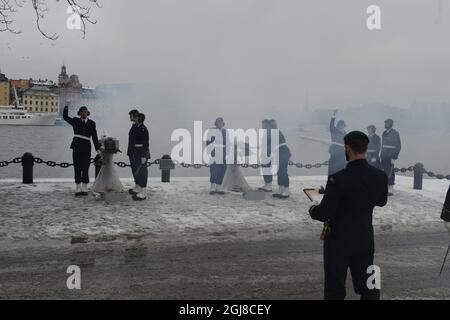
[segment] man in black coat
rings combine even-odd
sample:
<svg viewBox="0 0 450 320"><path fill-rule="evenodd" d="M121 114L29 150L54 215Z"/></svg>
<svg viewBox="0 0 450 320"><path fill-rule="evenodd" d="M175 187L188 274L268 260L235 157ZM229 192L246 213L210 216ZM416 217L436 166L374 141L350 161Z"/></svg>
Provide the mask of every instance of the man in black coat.
<svg viewBox="0 0 450 320"><path fill-rule="evenodd" d="M129 137L128 141L127 156L129 157L130 165L133 161L133 153L134 155L136 149L135 147L136 133L137 135L138 119L139 111L135 109L134 109L129 112L129 116L130 120L132 123L132 125L129 131ZM133 171L133 165L131 169L134 178L135 184L134 188L130 189L129 193L133 195L141 192L141 187L137 184L137 180L134 174L134 170L136 170L136 168L135 167Z"/></svg>
<svg viewBox="0 0 450 320"><path fill-rule="evenodd" d="M360 295L361 299L379 299L380 295L378 288L371 288L367 287L368 273L368 267L373 265L374 253L374 232L372 222L373 210L375 206L384 206L387 202L387 177L384 172L368 164L365 157L369 140L363 132L352 132L345 136L345 150L348 163L345 169L329 177L324 197L320 204L311 207L309 212L312 219L326 223L329 228L324 241L324 265L325 279L324 298L335 300L344 299L346 295L346 283L347 269L350 268L355 292Z"/></svg>
<svg viewBox="0 0 450 320"><path fill-rule="evenodd" d="M99 154L100 146L98 139L95 122L87 118L90 114L87 107L83 106L79 109L78 114L79 117L71 118L68 114L68 106L65 106L62 118L72 126L74 133L73 140L70 147L73 151L74 172L75 176L76 190L75 196L84 196L88 195L89 171L91 155L91 138L94 144L94 147Z"/></svg>
<svg viewBox="0 0 450 320"><path fill-rule="evenodd" d="M149 133L147 128L144 123L146 118L144 114L140 113L137 116L137 121L133 140L134 146L133 144L132 152L130 156L131 166L136 183L138 188L135 192L131 192L134 200L139 201L146 200L147 196L148 166L147 165L148 159L150 159L149 142Z"/></svg>
<svg viewBox="0 0 450 320"><path fill-rule="evenodd" d="M382 168L385 172L388 177L389 195L392 196L393 194L393 189L395 182L395 174L394 170L395 166L395 162L398 158L402 147L400 135L398 131L393 128L395 122L391 119L387 119L385 122L385 129L386 129L383 133L382 138L381 161Z"/></svg>
<svg viewBox="0 0 450 320"><path fill-rule="evenodd" d="M366 158L369 164L379 169L381 169L380 153L381 147L381 140L380 136L376 134L376 128L374 125L370 125L367 129L370 142L369 143Z"/></svg>

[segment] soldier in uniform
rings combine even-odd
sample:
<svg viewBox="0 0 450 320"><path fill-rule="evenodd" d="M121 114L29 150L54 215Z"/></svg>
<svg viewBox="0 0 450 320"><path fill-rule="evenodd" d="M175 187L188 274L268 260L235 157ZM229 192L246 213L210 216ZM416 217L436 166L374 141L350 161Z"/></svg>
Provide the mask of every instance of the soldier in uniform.
<svg viewBox="0 0 450 320"><path fill-rule="evenodd" d="M207 146L214 143L214 149L211 153L211 157L215 157L215 151L219 149L219 148L223 150L223 157L219 162L214 161L210 166L210 184L211 182L210 191L210 195L224 195L224 192L222 186L223 181L227 167L226 162L226 153L227 135L225 127L225 123L223 118L220 117L215 120L215 129L219 130L222 134L222 144L215 143L215 136L211 137L211 139L206 142Z"/></svg>
<svg viewBox="0 0 450 320"><path fill-rule="evenodd" d="M393 128L394 122L392 119L387 119L385 122L385 131L383 132L382 139L381 160L381 164L382 168L388 177L389 195L392 196L393 194L393 187L395 183L395 175L394 171L395 165L395 160L397 160L401 149L401 141L399 133Z"/></svg>
<svg viewBox="0 0 450 320"><path fill-rule="evenodd" d="M90 113L85 105L81 107L78 112L79 117L71 118L68 114L68 106L65 106L63 113L63 119L72 126L74 133L74 137L70 147L73 151L73 158L76 189L75 195L76 197L88 195L89 171L91 156L91 138L98 154L100 154L100 145L98 139L95 122L88 118Z"/></svg>
<svg viewBox="0 0 450 320"><path fill-rule="evenodd" d="M134 109L129 112L129 116L130 120L132 123L129 133L128 146L127 151L127 155L129 158L131 164L132 162L132 157L135 147L134 148L135 142L135 138L137 131L138 119L139 111L135 109ZM138 184L137 183L136 178L134 175L133 167L132 169L132 173L134 178L135 184L134 188L130 189L129 193L133 195L140 193L142 191Z"/></svg>
<svg viewBox="0 0 450 320"><path fill-rule="evenodd" d="M367 287L368 276L372 275L367 273L369 266L373 265L374 255L374 232L372 222L373 210L375 206L384 206L387 202L387 177L384 172L368 164L365 158L365 154L367 150L369 139L364 133L354 131L345 136L345 150L348 163L345 169L329 177L323 199L319 205L314 205L310 208L309 212L312 219L326 223L329 228L324 240L324 267L325 277L324 298L328 300L343 300L346 295L346 280L348 267L350 270L355 292L360 295L361 299L379 299L380 293L378 289Z"/></svg>
<svg viewBox="0 0 450 320"><path fill-rule="evenodd" d="M279 131L279 140L275 152L279 151L278 152L278 167L277 176L278 188L278 192L273 194L273 197L283 199L289 198L290 194L289 189L290 180L289 182L288 169L289 161L291 157L291 151L287 145L285 137L281 131ZM269 127L276 130L279 129L275 120L270 120Z"/></svg>
<svg viewBox="0 0 450 320"><path fill-rule="evenodd" d="M335 120L338 110L335 110L333 114L331 119L329 128L331 136L331 144L329 150L330 156L328 168L328 174L329 176L345 168L346 162L345 158L344 141L344 137L346 133L345 129L346 125L343 120L339 120L335 126Z"/></svg>
<svg viewBox="0 0 450 320"><path fill-rule="evenodd" d="M265 172L264 173L263 177L264 181L264 185L263 186L258 189L265 192L272 192L272 190L273 174L268 174L269 169L271 172L271 165L272 164L268 163L267 164L263 164ZM265 118L262 122L262 130L266 130L264 134L263 141L266 141L267 145L266 146L267 153L266 156L270 158L271 152L271 133L270 120L266 119Z"/></svg>
<svg viewBox="0 0 450 320"><path fill-rule="evenodd" d="M381 140L380 136L376 134L376 128L374 125L370 125L367 129L370 142L369 143L366 158L370 165L371 165L379 169L381 169L380 153L381 147Z"/></svg>
<svg viewBox="0 0 450 320"><path fill-rule="evenodd" d="M147 128L144 124L146 116L140 112L137 116L137 120L132 141L132 146L130 150L130 161L137 188L132 192L134 200L139 201L145 200L147 197L147 188L148 172L147 163L150 158L149 143L149 133Z"/></svg>

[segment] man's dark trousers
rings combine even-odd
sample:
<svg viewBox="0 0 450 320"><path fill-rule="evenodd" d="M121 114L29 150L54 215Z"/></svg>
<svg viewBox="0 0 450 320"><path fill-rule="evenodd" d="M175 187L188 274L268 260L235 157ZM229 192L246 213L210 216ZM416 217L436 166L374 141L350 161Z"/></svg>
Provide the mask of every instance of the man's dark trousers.
<svg viewBox="0 0 450 320"><path fill-rule="evenodd" d="M367 280L370 275L367 272L368 267L373 265L374 255L373 251L363 252L357 252L349 254L334 245L325 239L324 248L324 265L325 277L324 300L341 300L345 299L346 293L346 281L348 269L350 269L351 276L355 292L360 295L361 300L380 300L380 291L377 289L369 289L367 285Z"/></svg>
<svg viewBox="0 0 450 320"><path fill-rule="evenodd" d="M134 154L133 153L130 157L129 155L131 167L133 174L134 180L137 185L143 188L147 188L148 169L146 163L142 164L142 158Z"/></svg>
<svg viewBox="0 0 450 320"><path fill-rule="evenodd" d="M89 182L89 170L90 164L91 158L90 160L91 155L90 152L88 153L73 150L73 155L74 168L75 178L75 183L77 184L84 183L88 184Z"/></svg>

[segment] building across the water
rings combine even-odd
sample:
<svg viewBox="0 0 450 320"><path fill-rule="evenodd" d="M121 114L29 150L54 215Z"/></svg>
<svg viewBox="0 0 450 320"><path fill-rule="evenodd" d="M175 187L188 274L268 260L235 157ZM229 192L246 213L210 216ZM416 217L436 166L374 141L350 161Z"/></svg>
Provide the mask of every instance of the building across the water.
<svg viewBox="0 0 450 320"><path fill-rule="evenodd" d="M40 85L33 85L31 88L22 93L22 104L28 112L49 113L59 113L59 96L51 91L48 87Z"/></svg>
<svg viewBox="0 0 450 320"><path fill-rule="evenodd" d="M0 106L9 106L10 104L10 87L9 80L4 74L0 72Z"/></svg>
<svg viewBox="0 0 450 320"><path fill-rule="evenodd" d="M62 114L65 105L68 104L71 110L77 110L80 106L85 105L92 109L96 109L96 111L104 111L104 107L101 103L101 99L99 99L96 88L91 88L83 87L77 74L68 75L67 71L67 67L63 65L59 74L57 83L47 79L43 80L41 79L37 80L32 78L28 79L20 79L14 80L6 78L6 76L0 72L0 106L5 106L16 105L16 92L18 99L18 104L23 106L27 112L42 113L58 113L61 118Z"/></svg>

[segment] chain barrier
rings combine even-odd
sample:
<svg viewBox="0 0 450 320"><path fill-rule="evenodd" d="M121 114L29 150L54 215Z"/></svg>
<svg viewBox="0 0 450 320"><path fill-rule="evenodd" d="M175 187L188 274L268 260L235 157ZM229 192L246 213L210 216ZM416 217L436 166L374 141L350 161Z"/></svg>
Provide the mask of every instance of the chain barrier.
<svg viewBox="0 0 450 320"><path fill-rule="evenodd" d="M3 167L5 167L11 164L18 164L22 162L22 158L20 157L16 158L12 159L14 160L8 161L0 161L0 168Z"/></svg>
<svg viewBox="0 0 450 320"><path fill-rule="evenodd" d="M325 161L321 163L309 164L304 164L300 162L296 163L292 161L289 161L288 166L294 166L300 169L318 169L325 166L328 166L329 162ZM46 161L41 158L34 157L34 163L39 164L43 164L52 167L68 168L74 165L72 163L64 162L58 163L54 161ZM181 162L173 161L174 164L179 166L183 168L190 168L197 169L208 168L212 165L208 164L190 164ZM445 179L450 181L450 175L437 174L431 171L424 170L422 172L432 178L435 178L439 180L443 180ZM17 157L10 161L0 161L0 168L9 166L11 164L18 164L22 163L22 157ZM243 168L247 168L258 169L262 167L267 167L267 165L259 164L248 164L244 163L238 165ZM395 168L394 171L396 173L405 173L414 171L414 165L406 168ZM131 167L131 165L124 162L114 162L118 167L123 168ZM151 167L153 165L159 165L162 159L157 159L151 162L147 162L147 167ZM95 159L91 157L90 164L95 163Z"/></svg>
<svg viewBox="0 0 450 320"><path fill-rule="evenodd" d="M445 175L447 176L440 174L435 174L434 172L428 171L425 170L424 173L425 175L426 173L429 177L438 179L439 180L444 180L442 179L450 180L450 175Z"/></svg>
<svg viewBox="0 0 450 320"><path fill-rule="evenodd" d="M413 172L414 170L414 166L411 166L407 168L394 168L394 172L397 173L402 172L400 173Z"/></svg>
<svg viewBox="0 0 450 320"><path fill-rule="evenodd" d="M54 161L44 161L43 159L39 158L34 158L34 163L39 164L44 164L50 167L55 167L68 168L71 166L73 166L74 165L67 162L57 163ZM91 163L93 162L91 158Z"/></svg>

